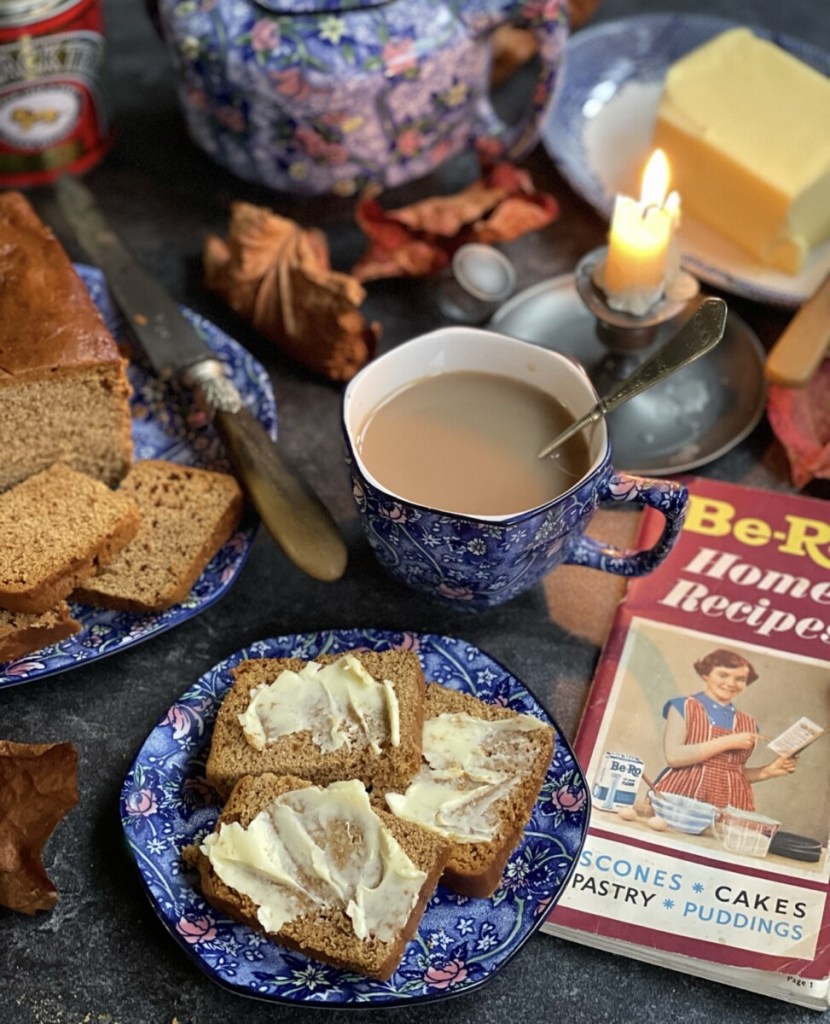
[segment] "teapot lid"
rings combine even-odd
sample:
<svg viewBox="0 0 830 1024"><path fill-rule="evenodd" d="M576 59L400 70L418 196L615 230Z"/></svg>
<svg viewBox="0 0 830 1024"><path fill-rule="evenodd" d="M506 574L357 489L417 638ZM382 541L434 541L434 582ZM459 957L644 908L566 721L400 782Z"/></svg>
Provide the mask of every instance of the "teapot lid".
<svg viewBox="0 0 830 1024"><path fill-rule="evenodd" d="M372 8L387 4L391 0L255 0L256 5L264 8L278 15L290 15L314 13L339 12L345 12L365 8Z"/></svg>

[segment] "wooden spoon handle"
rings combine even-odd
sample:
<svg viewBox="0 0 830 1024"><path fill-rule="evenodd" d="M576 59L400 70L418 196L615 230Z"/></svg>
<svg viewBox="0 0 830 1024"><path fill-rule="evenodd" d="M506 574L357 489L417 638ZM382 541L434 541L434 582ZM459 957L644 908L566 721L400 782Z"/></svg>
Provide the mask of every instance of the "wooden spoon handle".
<svg viewBox="0 0 830 1024"><path fill-rule="evenodd" d="M801 387L807 384L822 360L830 344L830 276L828 276L815 294L804 303L770 351L765 364L765 376L770 382L791 387Z"/></svg>

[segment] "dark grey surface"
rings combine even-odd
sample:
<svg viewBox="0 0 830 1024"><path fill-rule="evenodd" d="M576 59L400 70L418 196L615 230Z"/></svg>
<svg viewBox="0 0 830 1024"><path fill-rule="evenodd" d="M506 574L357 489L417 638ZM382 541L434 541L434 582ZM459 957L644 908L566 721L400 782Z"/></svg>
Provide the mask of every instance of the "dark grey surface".
<svg viewBox="0 0 830 1024"><path fill-rule="evenodd" d="M411 629L459 635L482 647L522 678L572 737L599 651L550 622L540 587L503 608L473 617L445 610L399 587L379 571L359 531L339 450L340 388L301 371L235 321L200 285L200 253L206 233L225 231L230 201L246 198L327 230L335 265L347 270L363 247L348 204L291 200L237 181L213 166L187 141L164 52L146 19L141 0L110 0L106 5L111 52L110 94L120 132L107 161L87 177L108 215L142 262L166 283L176 297L202 312L251 348L273 374L283 442L331 508L349 540L350 563L345 577L334 586L313 582L289 565L262 530L238 582L220 603L183 625L128 652L79 670L0 692L0 735L22 742L72 741L79 750L81 803L55 831L46 848L46 867L62 895L54 911L29 918L0 909L0 1021L15 1024L213 1024L239 1019L252 1022L354 1019L354 1012L290 1008L253 1002L216 987L179 949L157 921L121 838L117 801L122 780L139 745L168 705L211 665L254 639L277 634L349 626ZM789 1022L803 1024L816 1019L814 1012L537 934L506 968L479 991L445 1003L393 1011L400 1022L450 1021L495 1024L510 1020L581 1022ZM510 245L521 287L572 269L580 255L603 241L604 225L563 183L540 148L526 161L537 182L561 198L562 215L555 225ZM613 18L642 11L682 9L721 14L830 46L830 6L823 0L727 0L683 3L608 2L598 17ZM433 282L394 281L371 284L365 310L384 324L384 348L440 323ZM786 463L764 421L745 442L701 472L774 489L787 487ZM730 303L770 345L790 318L787 313L732 299ZM36 195L38 207L62 229L48 195ZM400 201L427 193L424 185L398 191ZM463 173L453 167L438 184ZM358 1011L374 1021L382 1011Z"/></svg>

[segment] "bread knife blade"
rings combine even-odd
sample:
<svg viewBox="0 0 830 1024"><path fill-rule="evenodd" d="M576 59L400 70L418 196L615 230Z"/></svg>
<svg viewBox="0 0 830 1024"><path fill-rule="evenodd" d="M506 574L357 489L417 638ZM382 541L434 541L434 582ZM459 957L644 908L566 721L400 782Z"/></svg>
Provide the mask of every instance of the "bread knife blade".
<svg viewBox="0 0 830 1024"><path fill-rule="evenodd" d="M210 415L224 443L235 472L266 527L288 559L309 576L324 581L340 579L348 562L346 545L327 509L297 469L287 460L261 424L247 408L220 361L163 286L140 266L105 220L90 189L74 177L63 175L53 184L57 203L86 255L103 271L109 290L157 374L165 381L178 380L193 392L198 404Z"/></svg>
<svg viewBox="0 0 830 1024"><path fill-rule="evenodd" d="M770 382L791 387L803 387L809 382L830 347L830 275L820 287L800 308L771 349L765 363L765 376Z"/></svg>

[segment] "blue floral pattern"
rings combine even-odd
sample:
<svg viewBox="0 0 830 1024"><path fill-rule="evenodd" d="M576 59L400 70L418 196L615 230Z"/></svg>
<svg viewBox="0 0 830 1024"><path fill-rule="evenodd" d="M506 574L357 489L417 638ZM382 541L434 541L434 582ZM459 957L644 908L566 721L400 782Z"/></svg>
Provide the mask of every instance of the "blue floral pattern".
<svg viewBox="0 0 830 1024"><path fill-rule="evenodd" d="M257 525L255 514L248 512L239 528L213 558L184 602L158 614L134 614L72 603L72 615L82 624L82 632L46 648L0 666L0 689L63 672L134 645L191 618L220 598L235 580L248 555ZM154 374L139 351L130 351L128 373L133 390L132 402L134 459L164 459L183 464L222 470L229 469L220 438L201 413L185 402L178 404L173 393ZM270 381L264 368L242 347L197 313L185 308L183 312L211 348L223 360L229 374L253 412L272 436L276 437L276 409ZM104 276L96 268L77 266L78 271L110 330L125 348L124 324L105 285Z"/></svg>
<svg viewBox="0 0 830 1024"><path fill-rule="evenodd" d="M370 181L389 187L424 175L484 136L495 153L507 150L512 158L530 149L538 138L538 122L552 94L567 35L566 4L559 0L397 0L381 3L350 0L290 0L255 3L248 0L161 0L159 6L164 35L178 76L178 92L191 136L214 160L242 178L291 193L354 195ZM491 56L487 35L505 20L528 29L535 35L541 56L539 78L520 123L507 126L497 116L488 96Z"/></svg>
<svg viewBox="0 0 830 1024"><path fill-rule="evenodd" d="M140 750L122 788L120 807L125 836L149 895L166 929L215 981L239 993L278 1002L330 1005L357 1004L388 1005L442 998L472 989L491 977L534 933L563 889L578 859L588 823L589 797L583 775L568 745L557 728L555 755L522 841L508 863L500 888L490 900L462 897L439 887L429 903L417 935L408 945L400 966L389 982L377 982L316 962L276 946L251 929L218 913L202 899L194 874L181 863L182 847L201 840L213 827L219 812L215 795L203 778L212 725L236 664L249 657L313 657L360 647L372 649L405 648L417 651L427 678L550 722L548 715L524 686L488 655L462 640L430 634L355 629L278 637L252 644L211 669L165 713Z"/></svg>
<svg viewBox="0 0 830 1024"><path fill-rule="evenodd" d="M579 564L629 578L651 572L668 555L681 530L688 502L687 490L682 484L615 472L610 465L610 448L597 468L580 484L545 507L504 521L488 521L440 512L392 498L365 478L349 452L346 434L346 458L352 474L352 490L366 538L380 563L398 579L415 589L464 609L481 610L503 603L530 587L561 563ZM642 551L625 551L590 538L583 533L597 508L606 501L648 505L660 511L666 518L663 534L652 548Z"/></svg>

